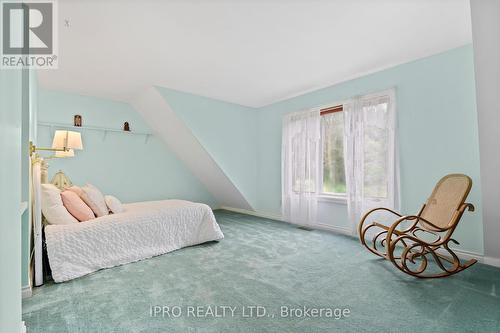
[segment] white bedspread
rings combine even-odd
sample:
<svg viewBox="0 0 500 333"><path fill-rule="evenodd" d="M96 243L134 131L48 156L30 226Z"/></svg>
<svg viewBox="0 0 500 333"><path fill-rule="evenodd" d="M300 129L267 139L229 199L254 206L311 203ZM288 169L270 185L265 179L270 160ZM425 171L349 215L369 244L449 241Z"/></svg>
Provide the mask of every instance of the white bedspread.
<svg viewBox="0 0 500 333"><path fill-rule="evenodd" d="M167 253L184 247L224 238L211 209L207 205L178 200L155 201L124 204L125 212L102 217L86 222L69 225L49 225L45 227L46 242L50 266L52 271L52 276L55 282L61 282L85 275L103 268L107 268Z"/></svg>

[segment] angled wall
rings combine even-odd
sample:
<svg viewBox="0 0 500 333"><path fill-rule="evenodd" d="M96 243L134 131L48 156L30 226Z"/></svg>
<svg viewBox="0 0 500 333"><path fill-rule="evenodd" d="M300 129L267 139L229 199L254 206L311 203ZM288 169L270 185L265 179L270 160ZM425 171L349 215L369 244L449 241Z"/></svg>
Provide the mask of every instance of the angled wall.
<svg viewBox="0 0 500 333"><path fill-rule="evenodd" d="M201 181L217 200L220 205L234 207L244 209L253 209L245 196L220 167L219 165L190 130L172 109L169 104L154 86L143 91L132 99L131 104L150 126L155 134L164 141L167 145L193 174Z"/></svg>
<svg viewBox="0 0 500 333"><path fill-rule="evenodd" d="M165 88L157 86L157 89L174 112L183 122L230 180L246 198L253 208L257 202L257 143L257 110L252 108Z"/></svg>

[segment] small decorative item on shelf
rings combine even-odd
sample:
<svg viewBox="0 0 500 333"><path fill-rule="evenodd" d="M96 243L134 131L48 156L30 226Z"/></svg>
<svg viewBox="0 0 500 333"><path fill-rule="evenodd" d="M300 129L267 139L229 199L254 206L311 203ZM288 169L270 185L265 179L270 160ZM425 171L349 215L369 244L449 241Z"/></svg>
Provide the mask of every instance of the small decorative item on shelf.
<svg viewBox="0 0 500 333"><path fill-rule="evenodd" d="M77 127L81 127L82 125L82 116L80 115L74 115L74 126Z"/></svg>
<svg viewBox="0 0 500 333"><path fill-rule="evenodd" d="M130 126L128 122L125 122L123 127L123 131L130 132Z"/></svg>

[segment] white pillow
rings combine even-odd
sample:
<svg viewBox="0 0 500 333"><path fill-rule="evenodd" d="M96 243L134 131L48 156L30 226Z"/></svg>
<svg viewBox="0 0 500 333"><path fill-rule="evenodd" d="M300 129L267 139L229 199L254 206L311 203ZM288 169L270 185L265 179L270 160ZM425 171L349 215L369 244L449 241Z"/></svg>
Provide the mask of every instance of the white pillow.
<svg viewBox="0 0 500 333"><path fill-rule="evenodd" d="M78 220L73 217L64 206L62 200L60 192L61 192L55 185L51 184L41 184L41 202L42 212L49 224L62 225L67 224L78 223Z"/></svg>
<svg viewBox="0 0 500 333"><path fill-rule="evenodd" d="M109 213L103 194L94 186L90 184L86 184L85 186L81 187L82 193L81 197L84 202L90 207L97 217L105 216L109 214Z"/></svg>
<svg viewBox="0 0 500 333"><path fill-rule="evenodd" d="M120 213L124 211L124 208L120 200L115 197L110 195L106 195L105 197L105 201L107 206L111 212L115 214Z"/></svg>

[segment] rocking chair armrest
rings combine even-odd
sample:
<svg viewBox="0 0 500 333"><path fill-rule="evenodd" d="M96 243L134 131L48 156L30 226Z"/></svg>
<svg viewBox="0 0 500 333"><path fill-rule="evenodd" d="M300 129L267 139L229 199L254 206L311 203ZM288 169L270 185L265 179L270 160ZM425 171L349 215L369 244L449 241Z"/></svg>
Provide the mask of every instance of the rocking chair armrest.
<svg viewBox="0 0 500 333"><path fill-rule="evenodd" d="M404 216L403 215L391 209L383 207L377 207L379 208L375 208L367 212L364 216L362 220L366 219L370 214L376 211L382 210L387 211L391 213L400 217Z"/></svg>
<svg viewBox="0 0 500 333"><path fill-rule="evenodd" d="M402 215L395 211L388 208L383 207L379 207L371 210L364 214L364 215L358 225L358 234L360 237L361 239L363 231L363 226L365 221L368 217L370 215L374 212L379 211L387 211L399 217L402 217Z"/></svg>
<svg viewBox="0 0 500 333"><path fill-rule="evenodd" d="M408 238L414 241L427 246L434 246L439 244L432 242L434 243L429 243L412 235L408 233L415 228L417 224L421 221L437 229L437 231L445 231L449 229L439 227L433 224L429 221L417 215L408 215L402 217L393 223L389 229L386 235L386 243L390 247L391 245L392 235L395 234L399 237L397 239L403 238ZM407 221L411 221L414 220L414 221L409 227L403 230L397 230L397 228L402 222ZM389 258L391 255L388 250Z"/></svg>
<svg viewBox="0 0 500 333"><path fill-rule="evenodd" d="M450 228L443 228L438 226L434 224L428 220L418 215L408 215L402 217L396 221L394 223L391 227L392 229L392 226L396 225L396 226L402 222L407 220L411 221L412 220L416 220L412 225L412 226L406 229L405 228L405 232L411 230L417 223L421 221L436 229L436 231L441 232L447 231Z"/></svg>
<svg viewBox="0 0 500 333"><path fill-rule="evenodd" d="M388 231L386 235L386 242L388 249L387 254L389 260L393 261L393 253L391 247L394 247L398 240L402 238L406 238L410 239L415 242L419 243L426 246L430 246L434 245L416 237L408 232L415 228L415 227L420 220L428 221L417 215L407 215L409 216L404 216L399 219L392 224ZM408 220L416 220L410 225L412 226L400 231L396 228L403 222ZM392 238L393 233L397 235L397 237L394 241Z"/></svg>
<svg viewBox="0 0 500 333"><path fill-rule="evenodd" d="M475 208L473 204L469 203L463 203L461 208L463 212L464 211L466 210L466 209L471 212L474 212L475 210Z"/></svg>
<svg viewBox="0 0 500 333"><path fill-rule="evenodd" d="M388 208L383 207L379 207L371 210L364 214L364 215L358 225L358 233L361 234L363 225L368 216L377 211L387 211L399 217L400 217L404 216L395 211Z"/></svg>
<svg viewBox="0 0 500 333"><path fill-rule="evenodd" d="M403 216L394 222L389 228L387 235L388 236L393 233L398 234L404 234L410 231L415 227L418 222L420 218L418 215L405 215L407 216ZM397 230L397 228L402 222L406 221L410 221L413 220L417 220L411 224L408 228L401 230Z"/></svg>

